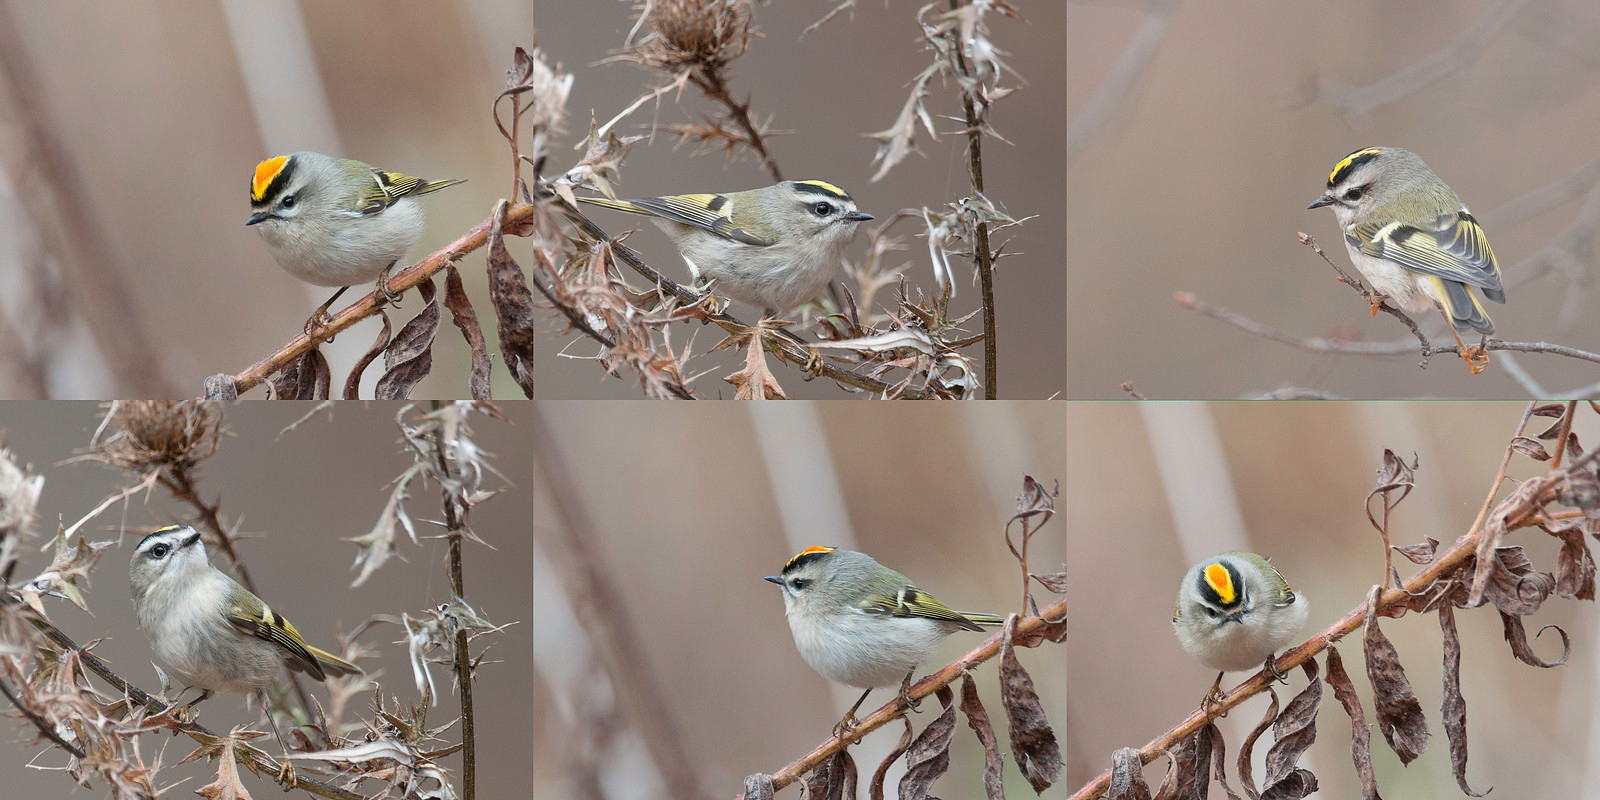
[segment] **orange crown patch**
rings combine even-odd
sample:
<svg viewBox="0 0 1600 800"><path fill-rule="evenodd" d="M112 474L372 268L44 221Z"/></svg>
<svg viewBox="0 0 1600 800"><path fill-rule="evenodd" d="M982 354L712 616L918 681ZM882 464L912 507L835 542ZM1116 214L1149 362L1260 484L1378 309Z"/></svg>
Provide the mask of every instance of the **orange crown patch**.
<svg viewBox="0 0 1600 800"><path fill-rule="evenodd" d="M277 156L261 162L256 167L252 184L251 197L253 201L261 201L271 183L280 173L288 162L288 156Z"/></svg>
<svg viewBox="0 0 1600 800"><path fill-rule="evenodd" d="M1228 571L1221 563L1212 563L1205 568L1204 577L1208 584L1216 593L1222 605L1232 605L1235 601L1236 591Z"/></svg>

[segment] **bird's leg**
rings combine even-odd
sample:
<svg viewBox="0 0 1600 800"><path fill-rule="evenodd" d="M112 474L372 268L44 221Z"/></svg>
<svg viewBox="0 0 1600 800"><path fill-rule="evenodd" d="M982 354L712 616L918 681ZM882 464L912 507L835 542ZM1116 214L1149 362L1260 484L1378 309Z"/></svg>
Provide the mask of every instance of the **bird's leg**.
<svg viewBox="0 0 1600 800"><path fill-rule="evenodd" d="M909 692L911 681L915 670L908 672L901 684L898 697L902 704L909 710L916 711L921 701L914 701L910 698Z"/></svg>
<svg viewBox="0 0 1600 800"><path fill-rule="evenodd" d="M1386 295L1375 290L1365 293L1365 297L1369 302L1372 317L1375 317L1378 312L1385 301L1390 298Z"/></svg>
<svg viewBox="0 0 1600 800"><path fill-rule="evenodd" d="M834 736L839 739L842 747L845 743L845 736L860 722L855 718L855 714L872 690L868 687L844 717L834 728Z"/></svg>
<svg viewBox="0 0 1600 800"><path fill-rule="evenodd" d="M318 329L325 328L332 321L328 311L332 305L349 287L341 287L325 302L318 307L306 322L303 331L309 337L314 338ZM332 342L332 336L327 341Z"/></svg>
<svg viewBox="0 0 1600 800"><path fill-rule="evenodd" d="M194 718L191 711L192 707L212 696L213 692L209 690L201 690L200 695L188 703L180 706L178 702L184 693L188 691L188 686L178 693L173 701L158 713L163 714L173 712L174 717L184 724L191 723Z"/></svg>
<svg viewBox="0 0 1600 800"><path fill-rule="evenodd" d="M378 277L377 282L377 291L381 298L397 308L401 294L390 291L388 284L390 271L398 261L391 261L388 265L383 268Z"/></svg>
<svg viewBox="0 0 1600 800"><path fill-rule="evenodd" d="M1467 362L1470 372L1475 375L1483 372L1489 362L1489 357L1486 350L1487 336L1483 336L1479 344L1470 348L1465 345L1460 335L1452 325L1451 330L1458 345L1458 353Z"/></svg>
<svg viewBox="0 0 1600 800"><path fill-rule="evenodd" d="M1202 701L1201 708L1204 713L1209 714L1216 706L1220 705L1223 699L1223 695L1220 686L1224 673L1219 671L1217 678L1207 694Z"/></svg>
<svg viewBox="0 0 1600 800"><path fill-rule="evenodd" d="M280 760L280 769L276 779L279 783L284 785L284 791L293 790L297 784L297 778L290 757L290 751L276 723L266 690L262 689L257 694L262 708L273 730L275 736L283 751L283 755Z"/></svg>
<svg viewBox="0 0 1600 800"><path fill-rule="evenodd" d="M1275 679L1287 685L1288 681L1288 675L1280 670L1276 667L1276 659L1274 655L1269 655L1266 660L1263 669L1271 673Z"/></svg>

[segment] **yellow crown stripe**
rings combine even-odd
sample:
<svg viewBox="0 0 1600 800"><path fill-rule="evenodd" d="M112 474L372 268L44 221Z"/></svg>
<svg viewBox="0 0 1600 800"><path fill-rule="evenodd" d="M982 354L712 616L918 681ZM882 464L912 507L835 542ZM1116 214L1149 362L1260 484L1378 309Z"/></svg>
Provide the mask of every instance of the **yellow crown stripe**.
<svg viewBox="0 0 1600 800"><path fill-rule="evenodd" d="M1328 183L1330 187L1335 184L1341 171L1347 168L1355 160L1363 156L1376 155L1382 153L1382 148L1376 147L1372 147L1356 151L1347 156L1336 164L1330 175Z"/></svg>
<svg viewBox="0 0 1600 800"><path fill-rule="evenodd" d="M850 195L844 189L827 181L811 179L813 180L799 180L794 182L797 187L808 187L834 196L839 199L850 199Z"/></svg>
<svg viewBox="0 0 1600 800"><path fill-rule="evenodd" d="M1204 577L1208 584L1216 593L1222 605L1232 605L1235 601L1236 591L1229 573L1225 566L1219 563L1212 563L1205 568Z"/></svg>
<svg viewBox="0 0 1600 800"><path fill-rule="evenodd" d="M812 546L805 549L791 558L786 565L786 569L802 559L814 555L818 555L833 552L836 548L825 546Z"/></svg>
<svg viewBox="0 0 1600 800"><path fill-rule="evenodd" d="M263 199L268 188L272 182L280 173L288 162L288 156L279 156L260 162L256 167L252 184L252 200L259 201Z"/></svg>

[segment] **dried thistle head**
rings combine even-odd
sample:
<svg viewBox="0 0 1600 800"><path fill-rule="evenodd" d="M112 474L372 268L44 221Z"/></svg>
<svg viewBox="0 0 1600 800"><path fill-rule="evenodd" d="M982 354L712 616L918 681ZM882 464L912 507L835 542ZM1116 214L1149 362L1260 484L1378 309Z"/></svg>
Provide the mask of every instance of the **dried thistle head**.
<svg viewBox="0 0 1600 800"><path fill-rule="evenodd" d="M747 49L751 33L752 6L749 0L649 0L641 6L641 16L637 28L648 31L645 36L633 43L627 55L647 66L672 72L703 66L714 68L741 56Z"/></svg>
<svg viewBox="0 0 1600 800"><path fill-rule="evenodd" d="M186 472L216 452L223 432L221 406L214 402L190 400L181 402L163 401L121 401L113 403L83 458L143 474L156 471Z"/></svg>

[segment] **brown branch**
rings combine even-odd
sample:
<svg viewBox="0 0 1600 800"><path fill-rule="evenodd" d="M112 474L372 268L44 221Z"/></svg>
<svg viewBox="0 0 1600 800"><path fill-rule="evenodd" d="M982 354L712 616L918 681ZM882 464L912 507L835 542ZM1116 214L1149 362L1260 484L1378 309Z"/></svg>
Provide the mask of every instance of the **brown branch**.
<svg viewBox="0 0 1600 800"><path fill-rule="evenodd" d="M254 388L316 346L364 319L377 313L384 303L374 291L334 316L327 326L318 329L315 341L302 332L274 353L252 365L232 378L236 391L241 394ZM392 292L399 293L415 287L444 269L446 265L484 246L487 239L490 222L486 220L455 241L414 265L392 276L388 285ZM534 214L535 207L523 204L512 204L506 213L502 231L514 229Z"/></svg>
<svg viewBox="0 0 1600 800"><path fill-rule="evenodd" d="M464 800L475 800L476 768L475 718L472 688L472 666L469 647L469 631L464 626L455 632L455 657L454 670L461 699L463 766L462 772ZM462 550L465 522L457 513L457 505L450 486L442 485L441 490L448 550L448 567L451 590L454 597L465 602ZM433 432L434 446L441 477L455 474L445 456L450 443L445 441L443 427L436 427ZM440 401L434 400L431 407L436 411L440 408Z"/></svg>
<svg viewBox="0 0 1600 800"><path fill-rule="evenodd" d="M925 677L910 688L908 696L914 701L927 697L957 680L972 669L998 655L1004 630L936 672ZM832 757L843 745L841 737L830 735L826 740L804 756L787 765L772 775L774 790L779 790L799 780L803 775ZM1020 641L1066 619L1068 598L1063 597L1041 611L1040 616L1021 617L1016 623L1013 641ZM896 697L861 720L850 729L850 741L857 741L863 736L904 716L910 710ZM746 800L742 793L734 800Z"/></svg>
<svg viewBox="0 0 1600 800"><path fill-rule="evenodd" d="M1493 501L1504 481L1514 450L1509 444L1478 516L1465 534L1444 553L1397 588L1380 592L1375 613L1382 615L1389 607L1405 604L1474 555L1487 530L1485 523L1491 514L1504 520L1508 530L1536 526L1542 505L1553 500L1556 477L1574 472L1600 457L1600 449L1593 450L1563 470L1553 470L1529 481L1543 481L1543 491L1510 496L1495 507ZM1275 679L1271 672L1262 670L1229 692L1219 701L1206 703L1182 722L1140 749L1140 764L1147 764L1176 747L1186 738L1245 700L1268 689ZM1365 622L1367 607L1365 602L1317 635L1280 656L1273 665L1278 673L1285 673L1320 654L1332 644L1362 627ZM1070 800L1089 800L1103 796L1109 786L1112 772L1108 769L1071 796ZM1529 403L1511 440L1522 435L1535 405Z"/></svg>

